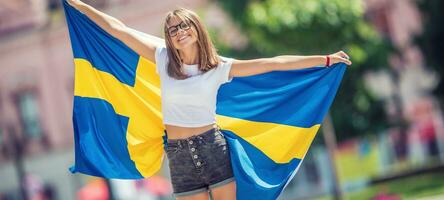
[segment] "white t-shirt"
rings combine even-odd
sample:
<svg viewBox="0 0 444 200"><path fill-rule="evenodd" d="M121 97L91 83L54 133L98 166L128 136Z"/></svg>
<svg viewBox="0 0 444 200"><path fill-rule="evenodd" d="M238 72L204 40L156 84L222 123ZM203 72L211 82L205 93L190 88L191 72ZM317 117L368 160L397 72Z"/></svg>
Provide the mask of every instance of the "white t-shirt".
<svg viewBox="0 0 444 200"><path fill-rule="evenodd" d="M156 72L160 75L161 85L161 96L163 119L164 124L186 127L199 127L215 123L216 99L218 90L221 84L232 81L229 75L233 59L220 57L223 61L216 67L204 73L198 70L198 65L184 65L184 73L192 76L183 80L178 80L168 76L167 71L167 64L168 60L167 49L164 47L158 47L155 52Z"/></svg>

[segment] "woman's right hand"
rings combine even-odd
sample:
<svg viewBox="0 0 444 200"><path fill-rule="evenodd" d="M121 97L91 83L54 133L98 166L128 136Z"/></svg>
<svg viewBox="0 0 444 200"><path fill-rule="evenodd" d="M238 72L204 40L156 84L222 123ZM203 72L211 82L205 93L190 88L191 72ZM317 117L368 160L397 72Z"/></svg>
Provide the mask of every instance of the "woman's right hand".
<svg viewBox="0 0 444 200"><path fill-rule="evenodd" d="M157 46L157 42L153 40L147 39L126 26L124 23L117 19L100 11L89 5L85 3L80 0L66 0L68 4L72 6L80 12L84 14L106 32L110 34L124 43L138 54L152 61L155 61L155 51Z"/></svg>
<svg viewBox="0 0 444 200"><path fill-rule="evenodd" d="M66 0L68 4L69 4L74 7L75 7L81 4L82 3L84 3L79 0Z"/></svg>

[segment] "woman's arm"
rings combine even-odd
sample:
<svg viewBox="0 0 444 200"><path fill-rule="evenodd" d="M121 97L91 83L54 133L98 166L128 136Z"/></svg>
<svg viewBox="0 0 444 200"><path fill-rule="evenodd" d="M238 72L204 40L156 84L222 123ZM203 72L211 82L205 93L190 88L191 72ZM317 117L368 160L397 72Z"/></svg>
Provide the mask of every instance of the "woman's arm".
<svg viewBox="0 0 444 200"><path fill-rule="evenodd" d="M329 60L328 66L337 63L342 62L348 65L352 64L350 60L348 55L342 51L339 52L326 56L279 56L271 58L265 58L249 60L233 60L232 67L230 73L230 77L234 77L249 76L253 75L260 74L272 71L279 71L288 70L299 69L316 66L327 66L327 56Z"/></svg>
<svg viewBox="0 0 444 200"><path fill-rule="evenodd" d="M93 21L99 26L107 32L116 38L120 40L137 53L142 56L154 62L155 62L155 50L158 44L158 41L152 41L144 37L140 34L138 34L132 29L127 26L117 19L97 10L91 6L84 3L79 0L66 0L69 4L84 14Z"/></svg>

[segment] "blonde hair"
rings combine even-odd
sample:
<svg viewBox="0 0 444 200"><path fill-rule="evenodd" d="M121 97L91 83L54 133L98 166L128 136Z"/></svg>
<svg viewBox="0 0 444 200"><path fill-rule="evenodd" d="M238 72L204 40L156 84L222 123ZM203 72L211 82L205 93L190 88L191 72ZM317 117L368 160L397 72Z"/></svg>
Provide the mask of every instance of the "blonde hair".
<svg viewBox="0 0 444 200"><path fill-rule="evenodd" d="M198 52L199 60L198 69L204 73L215 67L219 64L220 60L216 50L213 45L206 29L197 14L190 10L182 8L167 13L166 19L164 25L164 29L165 39L169 61L168 59L167 72L169 76L178 79L185 79L189 77L181 71L181 67L183 63L178 51L173 45L171 38L168 34L168 24L173 17L177 17L183 21L187 23L196 30L197 36Z"/></svg>

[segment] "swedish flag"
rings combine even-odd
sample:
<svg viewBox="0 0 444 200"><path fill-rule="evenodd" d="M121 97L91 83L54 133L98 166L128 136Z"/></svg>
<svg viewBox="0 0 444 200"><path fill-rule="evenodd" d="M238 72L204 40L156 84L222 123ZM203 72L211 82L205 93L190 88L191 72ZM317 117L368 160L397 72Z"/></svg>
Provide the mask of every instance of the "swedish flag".
<svg viewBox="0 0 444 200"><path fill-rule="evenodd" d="M155 71L155 64L137 54L121 42L104 31L81 13L64 2L65 12L73 51L75 67L75 83L73 117L75 144L75 164L70 171L108 178L131 179L138 179L151 176L159 170L163 159L164 129L162 122L160 84L160 80ZM217 100L216 119L228 141L237 187L237 199L276 199L295 174L308 150L335 95L346 68L344 64L338 64L329 68L316 67L300 70L278 71L252 76L235 78L229 83L222 85L218 92Z"/></svg>

